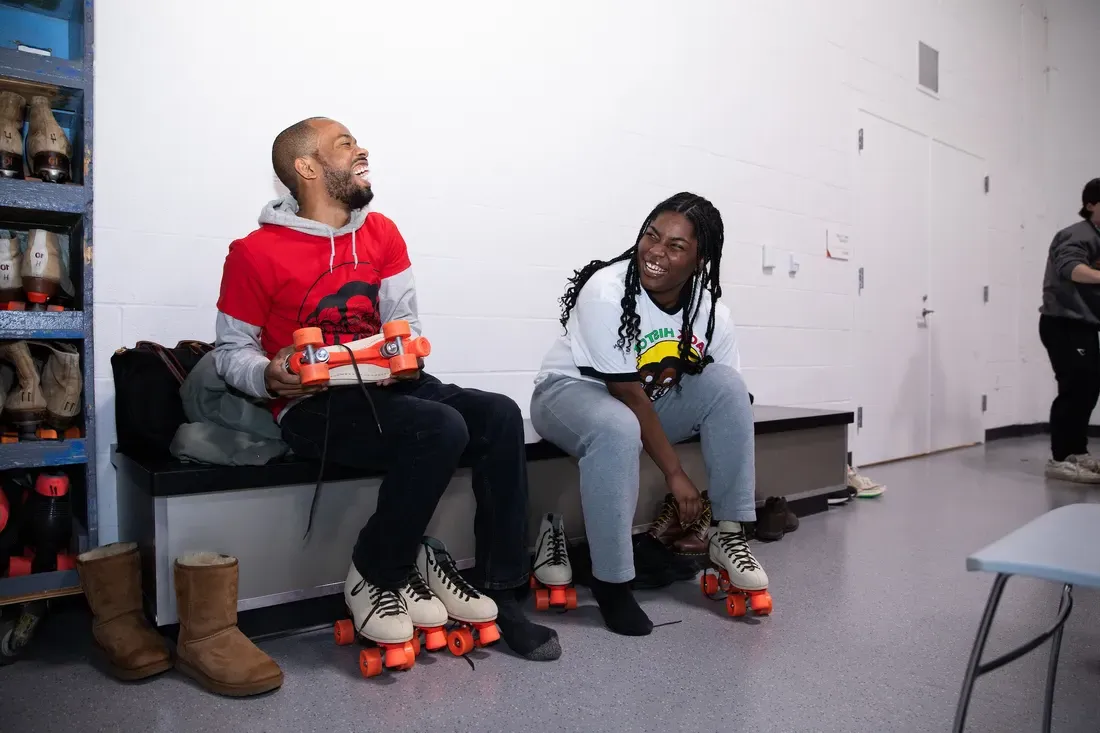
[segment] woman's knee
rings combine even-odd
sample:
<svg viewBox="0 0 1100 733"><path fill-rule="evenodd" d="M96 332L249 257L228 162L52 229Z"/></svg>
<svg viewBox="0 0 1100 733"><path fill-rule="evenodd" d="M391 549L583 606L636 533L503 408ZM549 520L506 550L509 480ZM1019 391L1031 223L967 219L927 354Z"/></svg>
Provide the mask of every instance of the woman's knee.
<svg viewBox="0 0 1100 733"><path fill-rule="evenodd" d="M607 409L595 415L586 436L586 443L589 451L596 449L611 451L636 458L642 448L640 425L636 415L622 403L614 405L614 409Z"/></svg>

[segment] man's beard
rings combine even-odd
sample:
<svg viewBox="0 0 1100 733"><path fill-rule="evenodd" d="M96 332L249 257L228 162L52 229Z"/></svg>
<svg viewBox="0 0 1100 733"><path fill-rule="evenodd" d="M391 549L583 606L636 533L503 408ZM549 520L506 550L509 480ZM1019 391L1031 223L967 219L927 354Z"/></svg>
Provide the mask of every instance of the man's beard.
<svg viewBox="0 0 1100 733"><path fill-rule="evenodd" d="M351 211L366 207L372 200L374 195L371 187L363 188L358 184L350 170L341 171L324 167L323 172L326 191L332 198L345 204Z"/></svg>

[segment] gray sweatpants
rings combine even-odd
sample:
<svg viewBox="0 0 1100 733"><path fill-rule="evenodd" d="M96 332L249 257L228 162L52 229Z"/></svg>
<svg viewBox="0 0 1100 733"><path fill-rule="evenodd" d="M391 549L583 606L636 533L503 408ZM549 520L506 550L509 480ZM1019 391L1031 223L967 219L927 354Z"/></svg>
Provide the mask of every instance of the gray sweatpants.
<svg viewBox="0 0 1100 733"><path fill-rule="evenodd" d="M633 412L610 394L604 385L553 374L535 388L531 406L532 422L539 435L579 460L581 501L592 560L593 576L605 582L625 582L635 577L631 531L638 498L641 443L640 426ZM730 367L710 363L699 375L683 377L681 391L671 390L656 401L655 407L666 435L673 444L699 434L708 476L708 486L714 520L755 521L754 421L747 386L738 372Z"/></svg>

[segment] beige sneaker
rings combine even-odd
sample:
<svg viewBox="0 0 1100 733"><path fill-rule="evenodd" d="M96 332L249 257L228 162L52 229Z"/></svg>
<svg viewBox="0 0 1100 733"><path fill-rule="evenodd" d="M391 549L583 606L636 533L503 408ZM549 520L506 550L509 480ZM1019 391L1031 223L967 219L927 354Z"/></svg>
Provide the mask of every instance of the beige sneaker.
<svg viewBox="0 0 1100 733"><path fill-rule="evenodd" d="M872 498L880 496L885 492L886 486L875 482L867 477L860 474L856 468L849 466L847 473L847 485L856 491L856 496L860 498Z"/></svg>
<svg viewBox="0 0 1100 733"><path fill-rule="evenodd" d="M1072 456L1063 461L1048 460L1045 471L1045 477L1053 479L1079 483L1100 484L1100 472L1090 469L1085 463L1081 461L1079 456Z"/></svg>

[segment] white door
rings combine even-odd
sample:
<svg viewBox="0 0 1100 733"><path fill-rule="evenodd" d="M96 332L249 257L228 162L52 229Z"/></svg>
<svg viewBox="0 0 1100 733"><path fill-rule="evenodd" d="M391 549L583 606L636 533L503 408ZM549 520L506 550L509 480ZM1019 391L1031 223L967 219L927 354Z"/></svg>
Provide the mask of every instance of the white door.
<svg viewBox="0 0 1100 733"><path fill-rule="evenodd" d="M985 341L983 290L985 280L981 275L989 269L987 238L987 200L984 188L985 164L980 158L933 139L931 144L929 309L934 311L929 317L931 341L930 366L931 450L942 450L981 442L985 438L981 402L982 387L981 358Z"/></svg>
<svg viewBox="0 0 1100 733"><path fill-rule="evenodd" d="M922 309L934 309L924 298L929 295L929 179L929 141L925 136L864 112L859 117L865 140L857 165L854 261L864 269L864 286L855 303L856 402L862 409L862 423L853 440L853 452L857 463L871 463L927 453L930 448L929 317L922 317Z"/></svg>

